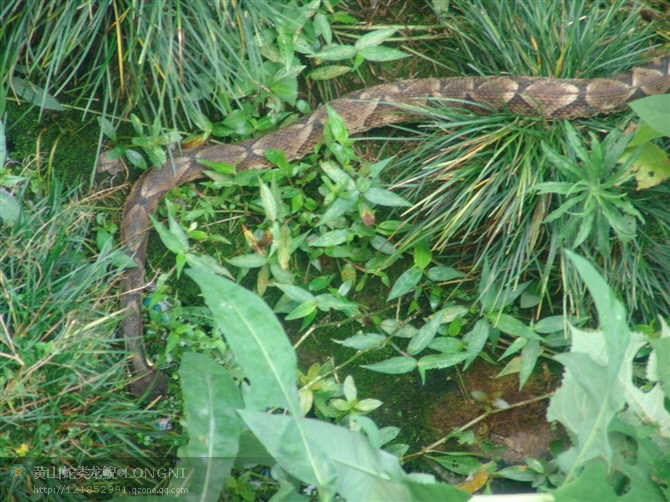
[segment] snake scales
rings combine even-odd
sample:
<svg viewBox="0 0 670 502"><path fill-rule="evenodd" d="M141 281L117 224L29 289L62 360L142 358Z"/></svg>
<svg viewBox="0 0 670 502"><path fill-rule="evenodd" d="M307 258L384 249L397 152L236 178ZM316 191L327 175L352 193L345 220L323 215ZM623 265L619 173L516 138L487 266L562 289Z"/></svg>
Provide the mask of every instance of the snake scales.
<svg viewBox="0 0 670 502"><path fill-rule="evenodd" d="M330 102L330 106L343 118L351 135L380 126L407 121L415 117L403 110L403 106L422 106L435 99L456 100L459 107L482 113L506 110L513 114L560 119L582 117L620 110L630 101L649 95L664 93L670 89L670 54L628 72L608 78L586 79L555 79L528 77L466 77L414 79L366 88ZM145 260L150 219L159 201L170 189L202 177L203 168L198 160L222 161L244 170L269 167L263 153L270 148L284 151L288 160L295 160L308 153L321 138L327 114L325 107L321 107L292 124L265 136L233 144L202 146L185 151L169 166L148 170L134 185L125 203L122 224L122 240L137 266L126 270L121 305L126 314L121 323L122 332L127 344L129 368L133 377L129 388L134 395L163 396L166 392L165 376L148 364L144 350L141 314L141 293L144 286Z"/></svg>

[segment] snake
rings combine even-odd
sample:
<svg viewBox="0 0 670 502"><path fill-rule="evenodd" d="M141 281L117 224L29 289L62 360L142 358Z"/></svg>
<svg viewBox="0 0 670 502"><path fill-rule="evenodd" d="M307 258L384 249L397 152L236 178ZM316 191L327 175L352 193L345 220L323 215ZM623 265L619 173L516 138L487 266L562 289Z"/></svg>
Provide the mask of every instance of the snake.
<svg viewBox="0 0 670 502"><path fill-rule="evenodd" d="M644 97L667 92L670 88L670 54L666 54L621 74L605 78L575 78L571 79L521 76L479 76L409 79L364 88L331 101L327 104L342 118L350 134L360 133L378 127L417 119L417 110L439 100L479 114L506 112L514 115L540 117L548 119L571 119L621 111L631 101ZM121 228L121 243L136 265L123 271L121 301L121 335L126 341L127 363L130 373L129 392L134 395L161 399L167 395L166 376L148 362L144 347L142 316L142 292L145 287L145 266L150 220L161 198L174 188L205 176L202 160L227 163L239 171L272 167L264 155L268 149L281 150L289 161L299 159L309 153L323 137L328 114L326 104L289 125L263 136L229 144L206 144L184 150L167 165L148 169L134 184L124 204Z"/></svg>

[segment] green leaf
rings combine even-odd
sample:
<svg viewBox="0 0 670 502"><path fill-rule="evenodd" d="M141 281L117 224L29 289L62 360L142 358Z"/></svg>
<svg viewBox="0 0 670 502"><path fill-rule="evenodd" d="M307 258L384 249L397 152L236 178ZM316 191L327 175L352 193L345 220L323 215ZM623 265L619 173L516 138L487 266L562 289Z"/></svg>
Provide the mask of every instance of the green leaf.
<svg viewBox="0 0 670 502"><path fill-rule="evenodd" d="M504 478L522 482L530 482L535 480L538 474L524 465L519 465L510 467L509 467L496 471L496 475Z"/></svg>
<svg viewBox="0 0 670 502"><path fill-rule="evenodd" d="M430 249L429 245L424 239L415 245L413 254L414 260L414 264L419 268L423 270L429 265L432 259L432 253Z"/></svg>
<svg viewBox="0 0 670 502"><path fill-rule="evenodd" d="M324 224L328 223L351 211L352 211L358 200L359 193L356 191L352 191L352 197L347 199L338 197L328 206L328 208L319 221L319 223Z"/></svg>
<svg viewBox="0 0 670 502"><path fill-rule="evenodd" d="M428 345L433 339L438 329L443 322L443 316L444 310L441 310L433 315L431 319L427 323L422 326L410 341L408 345L407 352L411 355L416 355L428 346Z"/></svg>
<svg viewBox="0 0 670 502"><path fill-rule="evenodd" d="M481 469L481 462L475 457L464 454L445 454L438 456L430 456L429 458L436 462L444 468L463 476L467 476L476 472Z"/></svg>
<svg viewBox="0 0 670 502"><path fill-rule="evenodd" d="M323 66L314 70L310 71L308 75L311 80L319 81L322 80L330 80L350 72L351 68L350 66L338 65L329 65L327 66Z"/></svg>
<svg viewBox="0 0 670 502"><path fill-rule="evenodd" d="M190 476L173 478L170 487L185 489L185 493L198 493L199 500L216 501L221 493L225 480L230 472L239 448L239 437L244 425L237 413L243 406L239 389L235 381L226 369L202 354L185 353L182 359L180 372L184 410L183 426L188 433L189 443L179 449L180 461L176 468L183 468Z"/></svg>
<svg viewBox="0 0 670 502"><path fill-rule="evenodd" d="M372 203L384 206L397 207L410 207L412 204L400 196L388 190L377 187L371 187L362 193L363 197Z"/></svg>
<svg viewBox="0 0 670 502"><path fill-rule="evenodd" d="M20 201L17 199L10 193L4 190L0 189L0 220L3 221L10 226L15 226L20 220L22 212L22 207Z"/></svg>
<svg viewBox="0 0 670 502"><path fill-rule="evenodd" d="M633 163L638 190L647 189L657 185L670 178L670 159L667 152L655 144L647 143L640 147L640 151Z"/></svg>
<svg viewBox="0 0 670 502"><path fill-rule="evenodd" d="M349 238L351 234L351 230L347 229L339 229L337 230L329 231L315 238L308 241L309 245L313 247L325 247L336 246L345 243Z"/></svg>
<svg viewBox="0 0 670 502"><path fill-rule="evenodd" d="M245 255L239 255L226 260L226 262L234 266L241 268L257 268L261 267L267 263L267 257L257 254L247 254Z"/></svg>
<svg viewBox="0 0 670 502"><path fill-rule="evenodd" d="M356 47L335 44L325 48L309 57L319 59L323 61L338 61L352 58L356 55L357 51Z"/></svg>
<svg viewBox="0 0 670 502"><path fill-rule="evenodd" d="M395 282L386 301L389 301L399 297L414 289L423 275L423 271L417 267L412 267L403 273Z"/></svg>
<svg viewBox="0 0 670 502"><path fill-rule="evenodd" d="M169 230L151 215L150 216L152 223L164 245L173 253L178 255L180 254L184 254L189 250L188 241L185 236L183 236L186 240L185 244L182 238L182 235L176 234Z"/></svg>
<svg viewBox="0 0 670 502"><path fill-rule="evenodd" d="M20 78L13 77L10 81L11 86L14 92L20 97L30 103L38 106L44 109L56 111L63 111L64 109L56 99L44 89Z"/></svg>
<svg viewBox="0 0 670 502"><path fill-rule="evenodd" d="M305 289L291 284L276 283L275 286L283 292L287 296L292 300L300 303L309 301L314 302L316 301L316 297L311 293Z"/></svg>
<svg viewBox="0 0 670 502"><path fill-rule="evenodd" d="M117 142L117 137L116 130L110 120L104 117L99 117L98 122L101 128L102 133L113 142Z"/></svg>
<svg viewBox="0 0 670 502"><path fill-rule="evenodd" d="M305 483L317 486L320 492L330 493L329 500L334 492L337 475L336 467L331 459L332 454L323 443L324 437L320 440L315 435L326 423L295 417L269 414L245 409L239 411L240 416L276 462L288 473ZM332 435L332 431L327 432Z"/></svg>
<svg viewBox="0 0 670 502"><path fill-rule="evenodd" d="M487 313L487 318L495 328L499 329L505 333L513 336L526 338L532 340L543 341L543 338L536 333L533 329L517 319L507 314Z"/></svg>
<svg viewBox="0 0 670 502"><path fill-rule="evenodd" d="M367 365L361 365L361 367L380 373L391 374L403 374L414 370L417 366L417 362L414 358L402 356L387 359L378 363Z"/></svg>
<svg viewBox="0 0 670 502"><path fill-rule="evenodd" d="M326 105L326 107L328 118L328 124L332 133L334 139L339 143L345 141L348 137L348 133L346 124L343 119L330 105Z"/></svg>
<svg viewBox="0 0 670 502"><path fill-rule="evenodd" d="M191 269L186 272L199 286L216 323L234 354L236 360L251 384L245 396L246 407L260 409L270 406L279 406L299 413L300 408L295 379L297 372L296 355L281 325L267 305L257 296L229 280L212 274L207 269Z"/></svg>
<svg viewBox="0 0 670 502"><path fill-rule="evenodd" d="M265 213L267 219L271 222L277 221L278 211L278 203L269 187L259 178L259 184L260 190L261 200Z"/></svg>
<svg viewBox="0 0 670 502"><path fill-rule="evenodd" d="M429 348L443 353L454 353L462 351L465 346L464 342L458 338L452 337L436 337L428 346Z"/></svg>
<svg viewBox="0 0 670 502"><path fill-rule="evenodd" d="M431 281L440 282L444 282L463 277L462 273L451 267L439 266L433 267L427 270L427 276Z"/></svg>
<svg viewBox="0 0 670 502"><path fill-rule="evenodd" d="M519 370L520 388L522 388L534 370L536 363L542 352L542 348L540 344L537 340L529 340L527 344L523 348L521 354L521 361Z"/></svg>
<svg viewBox="0 0 670 502"><path fill-rule="evenodd" d="M553 497L555 502L570 502L591 500L594 501L614 501L619 499L619 498L607 481L607 468L604 462L595 462L584 469L576 480L566 484L555 490L548 490Z"/></svg>
<svg viewBox="0 0 670 502"><path fill-rule="evenodd" d="M385 341L387 337L380 334L371 333L369 334L357 334L343 340L339 340L333 339L334 342L346 347L352 348L358 350L365 350L379 345Z"/></svg>
<svg viewBox="0 0 670 502"><path fill-rule="evenodd" d="M670 94L662 94L660 95L648 96L632 102L628 104L643 120L653 128L665 136L670 136Z"/></svg>
<svg viewBox="0 0 670 502"><path fill-rule="evenodd" d="M465 352L460 353L440 354L434 354L425 356L420 359L417 364L418 368L426 370L433 369L442 369L454 366L464 361L469 358L472 354Z"/></svg>
<svg viewBox="0 0 670 502"><path fill-rule="evenodd" d="M329 423L303 418L299 419L299 427L291 424L292 417L245 411L239 411L242 418L256 436L260 438L269 453L284 470L304 483L315 484L318 488L335 491L345 500L357 501L396 500L447 500L455 502L465 502L471 495L447 485L436 483L431 476L408 475L403 472L398 458L384 451L372 447L366 436ZM305 453L300 441L319 446L318 455L309 458ZM305 435L298 437L296 430L302 431ZM320 499L324 500L329 494L320 494ZM321 486L316 479L315 473L319 474Z"/></svg>
<svg viewBox="0 0 670 502"><path fill-rule="evenodd" d="M391 37L397 32L397 28L385 28L383 29L375 30L360 37L355 43L355 47L360 50L367 47L371 47L378 46Z"/></svg>
<svg viewBox="0 0 670 502"><path fill-rule="evenodd" d="M537 322L534 327L535 332L543 334L547 334L561 332L565 329L565 318L561 315L557 315L544 318Z"/></svg>
<svg viewBox="0 0 670 502"><path fill-rule="evenodd" d="M310 300L302 303L295 308L286 316L286 320L293 320L302 318L306 317L311 314L316 310L317 306L315 300Z"/></svg>
<svg viewBox="0 0 670 502"><path fill-rule="evenodd" d="M409 54L399 50L387 47L367 47L360 50L359 53L366 61L383 62L393 61L409 57Z"/></svg>
<svg viewBox="0 0 670 502"><path fill-rule="evenodd" d="M135 166L143 170L147 168L146 162L143 156L137 151L133 149L129 148L125 150L125 155L128 160Z"/></svg>

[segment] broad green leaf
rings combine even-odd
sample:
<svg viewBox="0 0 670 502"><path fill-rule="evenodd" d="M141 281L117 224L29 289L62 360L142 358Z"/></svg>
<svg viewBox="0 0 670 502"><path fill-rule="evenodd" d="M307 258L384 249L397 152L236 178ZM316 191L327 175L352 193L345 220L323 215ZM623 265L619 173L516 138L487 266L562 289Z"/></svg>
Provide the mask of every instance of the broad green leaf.
<svg viewBox="0 0 670 502"><path fill-rule="evenodd" d="M328 208L319 221L319 223L324 224L328 223L353 210L355 205L358 200L359 194L356 190L351 192L351 197L346 199L338 197L328 206Z"/></svg>
<svg viewBox="0 0 670 502"><path fill-rule="evenodd" d="M405 58L409 56L409 54L397 49L386 47L367 47L360 50L359 53L366 61L382 62L393 61Z"/></svg>
<svg viewBox="0 0 670 502"><path fill-rule="evenodd" d="M469 358L471 354L464 352L459 353L439 354L427 355L418 360L417 365L419 369L429 370L430 369L441 369L451 367Z"/></svg>
<svg viewBox="0 0 670 502"><path fill-rule="evenodd" d="M633 163L638 190L647 189L657 185L670 178L670 159L667 152L662 149L657 145L650 143L646 143L640 147L641 151Z"/></svg>
<svg viewBox="0 0 670 502"><path fill-rule="evenodd" d="M319 12L314 17L314 25L316 33L322 36L327 46L332 43L332 32L330 24L327 17L323 14Z"/></svg>
<svg viewBox="0 0 670 502"><path fill-rule="evenodd" d="M465 346L464 342L461 339L453 337L438 337L434 338L428 346L430 349L438 351L444 353L453 353L462 351Z"/></svg>
<svg viewBox="0 0 670 502"><path fill-rule="evenodd" d="M16 225L20 220L22 212L21 202L12 195L12 194L4 190L0 190L0 220L11 226Z"/></svg>
<svg viewBox="0 0 670 502"><path fill-rule="evenodd" d="M443 309L433 315L429 321L423 325L409 342L407 350L408 354L413 355L417 354L427 347L429 343L433 340L438 329L443 322Z"/></svg>
<svg viewBox="0 0 670 502"><path fill-rule="evenodd" d="M316 302L316 297L312 293L301 287L290 284L276 283L275 286L283 292L287 296L292 300L300 303L305 302Z"/></svg>
<svg viewBox="0 0 670 502"><path fill-rule="evenodd" d="M260 409L270 406L278 406L299 413L300 408L295 380L297 369L296 355L281 325L267 305L257 296L229 280L212 274L206 269L191 269L186 272L198 285L218 327L223 334L245 376L250 382L249 390L245 397L246 407Z"/></svg>
<svg viewBox="0 0 670 502"><path fill-rule="evenodd" d="M552 333L561 332L565 329L565 318L562 316L549 316L551 317L544 318L537 322L534 327L535 332L543 334L548 334Z"/></svg>
<svg viewBox="0 0 670 502"><path fill-rule="evenodd" d="M549 492L554 498L554 502L598 501L614 501L620 499L609 484L607 478L607 467L603 461L592 463L582 471L577 479Z"/></svg>
<svg viewBox="0 0 670 502"><path fill-rule="evenodd" d="M629 103L629 106L639 115L642 120L661 133L665 136L670 136L670 94L660 94L662 95L649 96Z"/></svg>
<svg viewBox="0 0 670 502"><path fill-rule="evenodd" d="M348 138L348 133L346 124L343 119L330 105L326 105L326 107L328 118L328 124L335 140L340 143Z"/></svg>
<svg viewBox="0 0 670 502"><path fill-rule="evenodd" d="M9 81L14 92L20 97L30 103L38 106L44 109L56 111L63 111L64 109L56 99L44 89L20 78L14 77Z"/></svg>
<svg viewBox="0 0 670 502"><path fill-rule="evenodd" d="M515 466L509 467L496 471L496 475L499 476L516 481L525 482L532 482L538 477L536 472L528 468L528 466L522 465Z"/></svg>
<svg viewBox="0 0 670 502"><path fill-rule="evenodd" d="M245 409L239 411L240 416L253 433L260 441L267 451L282 468L295 477L305 483L317 486L319 490L333 495L336 478L336 469L331 459L328 451L318 439L307 435L306 426L309 421L300 417L274 415ZM315 421L318 424L327 424Z"/></svg>
<svg viewBox="0 0 670 502"><path fill-rule="evenodd" d="M347 229L340 229L327 232L310 240L308 237L308 244L313 247L325 247L336 246L345 243L351 235L351 230Z"/></svg>
<svg viewBox="0 0 670 502"><path fill-rule="evenodd" d="M135 166L143 170L147 168L146 160L144 158L139 152L133 149L127 148L124 153L128 160Z"/></svg>
<svg viewBox="0 0 670 502"><path fill-rule="evenodd" d="M116 130L113 125L111 121L105 117L99 117L98 122L101 128L102 133L113 142L117 142L117 137ZM0 165L4 165L1 162Z"/></svg>
<svg viewBox="0 0 670 502"><path fill-rule="evenodd" d="M404 199L404 198L388 190L378 187L372 186L362 193L363 197L372 203L384 206L397 207L410 207L412 204Z"/></svg>
<svg viewBox="0 0 670 502"><path fill-rule="evenodd" d="M360 50L361 49L368 47L378 46L391 37L397 32L397 28L385 28L383 29L375 30L368 33L360 37L355 43L355 47Z"/></svg>
<svg viewBox="0 0 670 502"><path fill-rule="evenodd" d="M417 267L412 267L403 273L395 282L386 301L390 301L403 295L414 289L423 275L423 271Z"/></svg>
<svg viewBox="0 0 670 502"><path fill-rule="evenodd" d="M465 366L467 368L475 360L477 356L484 348L489 336L490 324L484 319L479 319L475 324L471 331L470 331L463 336L463 341L467 343L467 351L470 355Z"/></svg>
<svg viewBox="0 0 670 502"><path fill-rule="evenodd" d="M344 346L358 350L364 350L378 345L384 342L387 337L383 335L374 333L368 334L357 334L343 340L339 340L333 339L334 342Z"/></svg>
<svg viewBox="0 0 670 502"><path fill-rule="evenodd" d="M309 57L318 59L324 61L337 61L354 58L358 50L354 47L335 44L325 48Z"/></svg>
<svg viewBox="0 0 670 502"><path fill-rule="evenodd" d="M247 254L245 255L239 255L226 260L226 262L236 267L243 268L256 268L261 267L267 263L267 257L257 254Z"/></svg>
<svg viewBox="0 0 670 502"><path fill-rule="evenodd" d="M536 333L533 329L517 319L507 314L489 313L487 318L495 328L499 329L505 333L513 336L526 338L532 340L543 341L543 338Z"/></svg>
<svg viewBox="0 0 670 502"><path fill-rule="evenodd" d="M424 239L415 245L413 254L414 260L414 264L419 268L423 270L430 264L432 257L432 253L428 244Z"/></svg>
<svg viewBox="0 0 670 502"><path fill-rule="evenodd" d="M455 502L465 502L470 495L445 484L435 483L433 477L425 475L417 476L404 473L396 456L372 447L366 436L329 423L304 418L299 420L300 430L304 432L304 439L295 433L297 426L291 430L291 417L242 411L240 415L256 436L260 438L267 450L282 468L303 482L334 489L344 500L359 501L374 501L447 500ZM310 458L302 452L300 444L303 440L312 445L319 445L319 454ZM321 474L322 485L315 482L313 473Z"/></svg>
<svg viewBox="0 0 670 502"><path fill-rule="evenodd" d="M330 65L326 66L323 66L309 72L308 77L313 80L328 80L333 79L342 75L350 72L352 68L350 66L338 65Z"/></svg>
<svg viewBox="0 0 670 502"><path fill-rule="evenodd" d="M653 383L658 381L666 396L670 399L670 330L665 321L661 318L661 335L659 339L651 339L650 343L654 350L650 358L648 370L648 377Z"/></svg>
<svg viewBox="0 0 670 502"><path fill-rule="evenodd" d="M315 311L317 307L316 302L312 300L313 301L306 301L302 303L295 308L286 316L286 320L291 320L300 319L306 317L311 314Z"/></svg>
<svg viewBox="0 0 670 502"><path fill-rule="evenodd" d="M190 476L173 478L170 487L186 489L186 493L198 494L198 501L216 501L220 497L224 482L232 467L239 448L239 436L244 426L237 412L243 405L239 389L231 375L224 367L201 354L185 353L182 359L180 371L184 409L183 425L190 439L188 443L179 449L180 462L176 468L183 468Z"/></svg>
<svg viewBox="0 0 670 502"><path fill-rule="evenodd" d="M527 338L519 337L510 345L500 357L499 360L504 359L515 353L516 353L524 348L530 340Z"/></svg>
<svg viewBox="0 0 670 502"><path fill-rule="evenodd" d="M566 251L566 255L573 263L589 290L597 308L601 328L607 335L608 342L606 346L609 365L609 374L613 379L617 373L624 354L630 331L627 326L627 315L624 307L616 298L613 292L596 270L586 259L570 251Z"/></svg>
<svg viewBox="0 0 670 502"><path fill-rule="evenodd" d="M271 222L277 221L278 212L279 212L278 206L279 204L269 187L260 179L259 180L260 194L262 203L265 213L267 219Z"/></svg>
<svg viewBox="0 0 670 502"><path fill-rule="evenodd" d="M439 266L433 267L427 270L427 275L430 280L437 282L442 282L463 277L462 273L451 267Z"/></svg>
<svg viewBox="0 0 670 502"><path fill-rule="evenodd" d="M169 230L151 215L149 216L163 244L173 253L178 255L180 254L184 254L189 250L188 241L185 235L176 234ZM183 239L186 239L185 244Z"/></svg>
<svg viewBox="0 0 670 502"><path fill-rule="evenodd" d="M387 359L381 362L367 365L361 365L361 367L380 373L391 374L403 374L414 370L417 366L417 362L414 358L408 357L400 356Z"/></svg>
<svg viewBox="0 0 670 502"><path fill-rule="evenodd" d="M522 388L534 370L536 363L542 352L542 347L537 340L528 340L528 343L523 348L521 354L521 359L519 371L520 388Z"/></svg>
<svg viewBox="0 0 670 502"><path fill-rule="evenodd" d="M343 183L346 190L355 190L355 182L353 178L334 162L330 161L322 161L319 165L326 175L335 183L339 185Z"/></svg>
<svg viewBox="0 0 670 502"><path fill-rule="evenodd" d="M463 453L464 454L445 454L438 456L429 456L429 458L445 468L460 475L467 476L479 470L482 462L476 458Z"/></svg>

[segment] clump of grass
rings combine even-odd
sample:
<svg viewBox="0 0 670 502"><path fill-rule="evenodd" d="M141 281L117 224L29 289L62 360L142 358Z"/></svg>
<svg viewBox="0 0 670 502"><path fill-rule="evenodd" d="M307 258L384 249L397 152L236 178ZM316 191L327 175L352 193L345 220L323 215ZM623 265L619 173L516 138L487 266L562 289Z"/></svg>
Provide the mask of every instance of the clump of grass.
<svg viewBox="0 0 670 502"><path fill-rule="evenodd" d="M16 96L43 107L59 109L58 100L64 99L72 105L124 118L133 110L151 124L157 116L165 127L193 126L206 110L230 111L237 99L243 96L249 82L260 82L260 49L255 40L263 20L281 15L267 2L250 2L243 11L231 2L179 2L165 1L139 2L128 0L109 2L55 2L41 0L27 5L23 2L7 2L0 10L0 87L9 89L8 96Z"/></svg>
<svg viewBox="0 0 670 502"><path fill-rule="evenodd" d="M6 168L0 171L0 182L12 190L3 188L3 201L23 205L21 216L8 221L4 209L0 226L0 292L0 387L2 394L0 413L0 457L13 459L29 468L65 458L75 466L92 457L106 459L111 466L120 457L135 457L134 464L140 465L154 459L159 451L170 452L170 443L176 439L157 429L157 410L141 410L125 390L127 376L123 344L114 339L118 316L115 297L112 293L124 255L109 242L97 251L91 237L94 208L100 196L77 200L56 181L43 194L44 182L28 168L15 175ZM0 481L0 491L5 499L32 493L31 486L4 475ZM36 486L48 486L59 479L33 480Z"/></svg>
<svg viewBox="0 0 670 502"><path fill-rule="evenodd" d="M563 201L557 196L538 192L537 185L551 181L567 181L547 156L543 144L568 157L575 156L567 142L565 124L537 118L511 117L503 113L480 118L461 113L447 104L431 112L439 124L425 128L421 144L404 162L405 171L397 182L416 203L410 215L416 224L407 242L431 236L435 247L454 257L455 262L478 271L487 260L496 283L503 289L527 280L536 280L536 290L548 299L561 285L562 260L559 250L574 245L564 239L565 221L546 219ZM639 11L620 1L605 6L549 1L519 3L478 1L458 3L446 23L460 26L444 51L462 75L476 73L563 77L600 77L620 73L640 62L641 55L648 47L653 31L640 20ZM615 260L603 253L603 234L592 233L575 247L602 267L606 280L616 288L625 291L627 303L639 309L635 314L646 320L658 313L670 314L667 305L654 299L670 278L670 265L660 262L646 234L668 235L661 197L637 195L631 182L615 189L641 216L637 233L630 245L615 232L609 232L605 243ZM591 147L586 130L604 132L624 128L630 118L618 115L574 121L579 135ZM573 305L581 295L574 281L566 281ZM653 245L667 248L667 240ZM651 191L666 191L661 186Z"/></svg>

